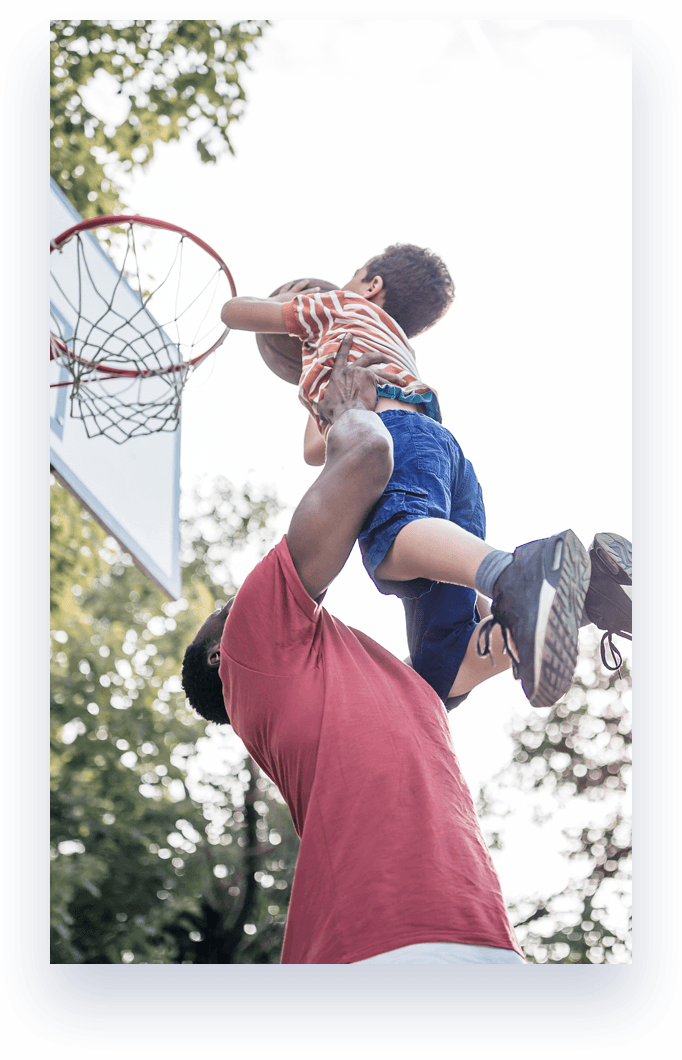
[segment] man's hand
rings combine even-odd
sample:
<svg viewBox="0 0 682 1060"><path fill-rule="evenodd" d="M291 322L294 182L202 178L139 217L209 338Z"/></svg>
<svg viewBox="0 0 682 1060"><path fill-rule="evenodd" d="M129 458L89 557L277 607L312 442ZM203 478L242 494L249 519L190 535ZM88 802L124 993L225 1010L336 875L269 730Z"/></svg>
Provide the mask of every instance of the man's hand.
<svg viewBox="0 0 682 1060"><path fill-rule="evenodd" d="M366 353L349 365L348 356L352 346L353 338L352 333L345 333L335 357L334 365L323 397L318 406L318 413L323 421L333 424L344 413L352 408L373 411L377 402L377 386L385 382L394 383L394 379L380 369L371 369L370 365L386 363L385 355L378 353Z"/></svg>

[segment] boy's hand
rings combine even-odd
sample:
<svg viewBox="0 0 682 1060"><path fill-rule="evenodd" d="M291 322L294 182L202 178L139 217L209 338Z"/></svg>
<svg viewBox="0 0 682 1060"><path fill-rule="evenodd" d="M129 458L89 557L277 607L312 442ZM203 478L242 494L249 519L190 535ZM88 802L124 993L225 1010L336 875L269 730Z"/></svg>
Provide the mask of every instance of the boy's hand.
<svg viewBox="0 0 682 1060"><path fill-rule="evenodd" d="M395 383L395 379L379 369L371 369L369 365L385 363L385 355L378 353L366 353L349 365L348 356L352 346L353 338L352 333L345 333L335 357L334 365L323 397L318 406L318 412L322 420L332 424L345 412L352 408L373 411L377 402L377 386L384 382Z"/></svg>
<svg viewBox="0 0 682 1060"><path fill-rule="evenodd" d="M308 278L296 281L292 281L284 284L282 289L278 294L270 296L270 300L284 303L290 301L299 294L313 294L322 292L320 286L308 286L309 282Z"/></svg>

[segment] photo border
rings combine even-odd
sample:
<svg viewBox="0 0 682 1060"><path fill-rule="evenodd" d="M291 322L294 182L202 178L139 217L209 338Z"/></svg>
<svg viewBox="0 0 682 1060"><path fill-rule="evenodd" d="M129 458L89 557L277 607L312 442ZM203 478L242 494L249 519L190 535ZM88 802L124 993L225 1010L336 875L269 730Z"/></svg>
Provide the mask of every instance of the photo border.
<svg viewBox="0 0 682 1060"><path fill-rule="evenodd" d="M386 966L350 972L339 966L103 966L49 965L49 886L48 882L49 672L34 655L48 639L49 523L46 458L49 450L49 394L42 377L47 365L48 269L35 264L48 247L48 64L47 21L22 35L7 67L4 119L4 344L3 375L5 879L5 964L8 996L20 1023L46 1042L93 1048L344 1047L590 1048L633 1042L659 1025L674 993L678 951L677 893L678 517L678 114L674 67L663 40L640 21L633 24L633 374L635 401L633 452L637 580L634 640L635 682L634 889L634 957L632 966L528 966L522 973L494 967ZM585 12L475 12L371 10L279 11L271 4L267 11L190 12L198 16L378 18L620 18L624 16ZM629 475L628 453L595 453L604 464L605 489L617 489L619 476ZM86 14L87 18L141 14L109 11ZM574 409L569 422L581 430Z"/></svg>

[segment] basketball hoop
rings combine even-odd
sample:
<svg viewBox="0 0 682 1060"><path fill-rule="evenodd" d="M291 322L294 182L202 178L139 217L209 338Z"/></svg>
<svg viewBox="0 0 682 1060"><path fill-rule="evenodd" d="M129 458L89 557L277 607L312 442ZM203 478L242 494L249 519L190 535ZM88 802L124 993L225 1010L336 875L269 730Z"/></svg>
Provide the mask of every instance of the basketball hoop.
<svg viewBox="0 0 682 1060"><path fill-rule="evenodd" d="M220 320L221 305L237 292L228 266L209 245L185 229L169 223L135 215L112 215L81 221L51 241L51 303L50 359L64 367L64 378L54 385L70 387L71 415L82 420L88 437L104 435L119 443L141 435L178 429L182 391L192 370L221 345L228 332ZM92 231L102 232L106 239L98 241Z"/></svg>

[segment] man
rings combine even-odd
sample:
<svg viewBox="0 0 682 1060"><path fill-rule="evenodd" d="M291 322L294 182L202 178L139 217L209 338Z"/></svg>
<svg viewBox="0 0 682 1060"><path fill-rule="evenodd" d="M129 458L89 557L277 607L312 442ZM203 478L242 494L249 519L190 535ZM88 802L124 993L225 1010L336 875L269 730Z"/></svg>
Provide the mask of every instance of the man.
<svg viewBox="0 0 682 1060"><path fill-rule="evenodd" d="M369 354L347 366L352 337L346 335L337 356L322 410L330 423L325 468L298 505L285 538L252 571L234 599L207 619L186 652L182 682L192 706L206 719L233 726L253 758L282 791L301 842L283 945L282 963L525 963L507 915L500 886L452 747L445 708L435 692L416 673L367 636L340 623L321 606L325 590L343 567L366 517L382 493L392 473L391 437L373 410L381 372L370 368L381 356Z"/></svg>

